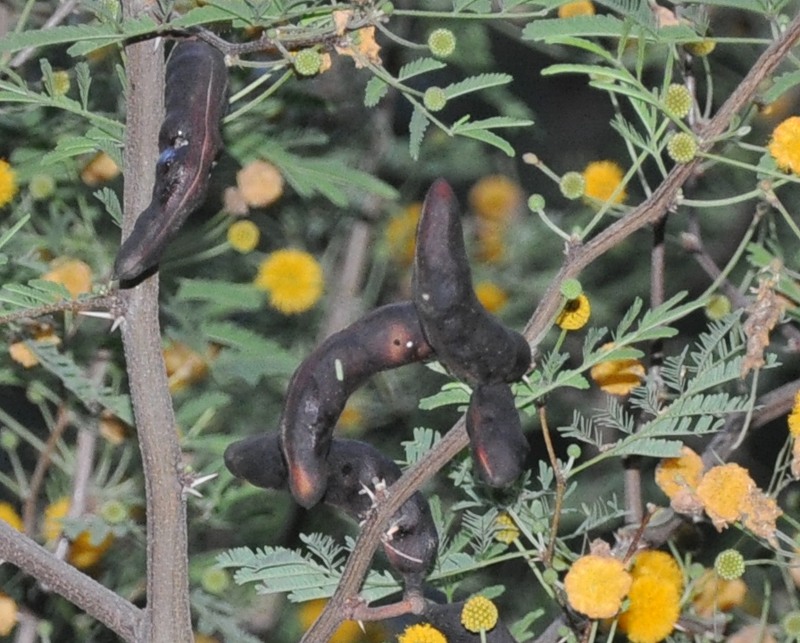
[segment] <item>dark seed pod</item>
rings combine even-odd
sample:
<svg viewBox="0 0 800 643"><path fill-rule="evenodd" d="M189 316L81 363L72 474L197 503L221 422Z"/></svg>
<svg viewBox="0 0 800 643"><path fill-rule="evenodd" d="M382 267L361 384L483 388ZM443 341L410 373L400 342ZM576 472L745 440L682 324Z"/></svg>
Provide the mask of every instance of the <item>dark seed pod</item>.
<svg viewBox="0 0 800 643"><path fill-rule="evenodd" d="M515 406L514 398L509 385L504 383L479 385L473 390L466 418L466 427L470 440L474 463L481 477L492 487L503 487L509 485L522 473L529 446L522 431L518 412Z"/></svg>
<svg viewBox="0 0 800 643"><path fill-rule="evenodd" d="M371 376L378 372L428 358L432 352L421 330L416 310L411 301L387 305L376 309L344 329L332 335L319 345L298 367L290 381L280 424L283 452L289 468L289 483L292 494L298 503L307 508L317 503L324 494L328 475L326 462L333 430L349 396Z"/></svg>
<svg viewBox="0 0 800 643"><path fill-rule="evenodd" d="M466 252L456 198L446 181L439 179L433 185L426 196L417 230L413 283L413 297L424 333L439 360L454 376L472 385L517 381L529 369L531 360L530 346L523 336L500 323L479 303L472 286L471 272Z"/></svg>
<svg viewBox="0 0 800 643"><path fill-rule="evenodd" d="M222 145L220 123L227 104L228 74L223 54L217 49L202 41L188 40L176 44L167 61L165 85L165 117L159 133L159 156L156 167L156 177L150 205L139 217L130 235L121 246L114 266L114 277L122 281L132 281L157 264L166 246L191 213L205 200L210 170Z"/></svg>
<svg viewBox="0 0 800 643"><path fill-rule="evenodd" d="M366 519L374 504L374 499L399 478L402 472L395 463L368 444L354 440L332 439L327 462L326 492L322 501L343 511L359 523ZM438 548L438 536L426 499L418 491L406 501L392 518L383 540L384 550L393 568L403 575L407 586L418 586L432 565ZM225 464L233 475L262 488L286 489L288 473L280 448L280 436L275 433L252 437L229 445L224 454Z"/></svg>

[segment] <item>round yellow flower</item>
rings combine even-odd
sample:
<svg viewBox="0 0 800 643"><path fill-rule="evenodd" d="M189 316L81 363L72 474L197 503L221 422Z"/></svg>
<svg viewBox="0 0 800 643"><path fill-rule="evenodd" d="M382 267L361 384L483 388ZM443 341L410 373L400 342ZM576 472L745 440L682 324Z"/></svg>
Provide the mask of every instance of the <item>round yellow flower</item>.
<svg viewBox="0 0 800 643"><path fill-rule="evenodd" d="M469 193L468 198L471 208L478 217L486 220L498 222L506 221L512 215L519 210L523 199L523 194L518 184L507 177L502 175L490 175L482 178L473 185Z"/></svg>
<svg viewBox="0 0 800 643"><path fill-rule="evenodd" d="M558 12L558 18L570 18L580 16L590 16L595 14L595 8L592 2L588 0L578 0L571 2L569 2L559 7Z"/></svg>
<svg viewBox="0 0 800 643"><path fill-rule="evenodd" d="M413 261L415 250L416 231L422 208L422 203L416 202L406 206L389 220L385 233L385 237L391 257L403 266L409 266Z"/></svg>
<svg viewBox="0 0 800 643"><path fill-rule="evenodd" d="M278 168L268 162L261 160L254 160L249 163L237 173L237 183L241 196L249 207L265 207L277 201L283 193L284 180Z"/></svg>
<svg viewBox="0 0 800 643"><path fill-rule="evenodd" d="M498 610L494 603L489 599L480 595L476 595L467 600L464 605L461 612L461 622L465 629L474 633L491 630L496 626L499 616Z"/></svg>
<svg viewBox="0 0 800 643"><path fill-rule="evenodd" d="M4 521L14 529L21 532L23 529L23 523L21 518L17 512L11 504L7 502L0 502L0 521Z"/></svg>
<svg viewBox="0 0 800 643"><path fill-rule="evenodd" d="M629 607L619 618L618 626L633 643L657 643L665 638L672 632L680 614L680 593L675 586L651 574L634 578L628 595Z"/></svg>
<svg viewBox="0 0 800 643"><path fill-rule="evenodd" d="M661 582L674 587L678 595L683 591L684 579L683 574L676 560L666 552L654 550L645 550L636 554L631 571L634 580L646 576L654 576Z"/></svg>
<svg viewBox="0 0 800 643"><path fill-rule="evenodd" d="M351 400L349 400L342 411L337 422L336 427L341 433L350 435L357 434L364 424L364 414L361 408Z"/></svg>
<svg viewBox="0 0 800 643"><path fill-rule="evenodd" d="M256 287L268 292L271 305L284 314L295 314L307 311L318 302L323 292L324 280L321 266L312 255L304 251L292 249L283 249L272 253L261 263L254 283Z"/></svg>
<svg viewBox="0 0 800 643"><path fill-rule="evenodd" d="M18 620L18 610L16 602L12 598L5 594L0 592L0 636L8 636L14 628Z"/></svg>
<svg viewBox="0 0 800 643"><path fill-rule="evenodd" d="M74 259L59 259L54 262L51 270L41 277L42 280L49 281L62 284L69 292L73 298L77 298L81 294L90 293L92 285L92 273L91 269L87 264L80 260Z"/></svg>
<svg viewBox="0 0 800 643"><path fill-rule="evenodd" d="M81 173L81 180L90 187L94 187L114 179L120 174L120 169L114 160L106 152L99 152L86 164Z"/></svg>
<svg viewBox="0 0 800 643"><path fill-rule="evenodd" d="M514 542L520 536L520 531L516 524L509 514L504 512L499 514L495 522L496 525L499 529L495 532L494 537L497 541L507 544Z"/></svg>
<svg viewBox="0 0 800 643"><path fill-rule="evenodd" d="M738 520L741 516L743 508L750 493L756 487L747 470L735 463L730 463L713 467L704 475L697 488L697 495L703 504L704 509L714 524L718 529Z"/></svg>
<svg viewBox="0 0 800 643"><path fill-rule="evenodd" d="M599 363L592 367L590 371L590 377L606 393L623 396L629 394L635 387L639 386L646 373L644 366L637 359L624 359L620 360L611 360ZM603 345L603 350L610 350L613 346L613 342Z"/></svg>
<svg viewBox="0 0 800 643"><path fill-rule="evenodd" d="M403 633L398 636L398 643L447 643L446 637L438 630L429 624L425 623L412 625L406 628Z"/></svg>
<svg viewBox="0 0 800 643"><path fill-rule="evenodd" d="M800 174L800 116L792 116L783 121L774 129L768 146L768 150L775 160L780 169L790 171L795 174Z"/></svg>
<svg viewBox="0 0 800 643"><path fill-rule="evenodd" d="M504 230L502 226L495 224L487 224L479 226L478 231L478 244L476 255L477 259L484 263L494 264L502 261L505 257L506 247Z"/></svg>
<svg viewBox="0 0 800 643"><path fill-rule="evenodd" d="M508 300L508 295L504 290L494 283L489 281L482 281L475 285L475 293L480 303L491 313L497 313L505 306Z"/></svg>
<svg viewBox="0 0 800 643"><path fill-rule="evenodd" d="M260 231L257 225L249 220L240 220L231 224L227 231L227 239L232 248L243 254L249 253L256 248L260 239Z"/></svg>
<svg viewBox="0 0 800 643"><path fill-rule="evenodd" d="M615 203L621 203L625 200L627 195L625 189L621 184L624 177L624 173L621 167L615 161L594 161L585 168L583 174L585 182L584 195L603 202L611 200Z"/></svg>
<svg viewBox="0 0 800 643"><path fill-rule="evenodd" d="M681 456L674 458L667 458L660 461L655 472L655 482L671 500L680 493L695 491L703 476L703 464L702 459L697 453L687 446L683 446L681 450Z"/></svg>
<svg viewBox="0 0 800 643"><path fill-rule="evenodd" d="M589 300L584 293L575 298L567 301L555 321L556 325L565 330L577 330L585 326L590 317L591 311L591 306Z"/></svg>
<svg viewBox="0 0 800 643"><path fill-rule="evenodd" d="M593 554L588 554L578 559L571 567L564 579L564 585L568 601L573 608L591 618L597 619L613 617L618 613L623 600L631 587L632 579L630 575L625 569L623 562L615 558Z"/></svg>
<svg viewBox="0 0 800 643"><path fill-rule="evenodd" d="M700 616L706 618L710 617L715 613L723 611L729 611L743 603L747 589L746 585L742 579L737 579L729 581L721 579L713 570L709 569L704 572L697 582L692 602L695 612Z"/></svg>
<svg viewBox="0 0 800 643"><path fill-rule="evenodd" d="M17 194L18 188L16 180L16 173L7 161L0 159L0 207L7 205L14 197Z"/></svg>

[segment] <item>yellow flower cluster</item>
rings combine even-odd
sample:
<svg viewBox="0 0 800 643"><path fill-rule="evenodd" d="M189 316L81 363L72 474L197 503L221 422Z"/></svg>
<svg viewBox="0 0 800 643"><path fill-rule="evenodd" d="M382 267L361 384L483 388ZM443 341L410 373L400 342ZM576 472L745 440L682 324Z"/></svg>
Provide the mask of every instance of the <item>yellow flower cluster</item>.
<svg viewBox="0 0 800 643"><path fill-rule="evenodd" d="M78 259L60 258L53 262L51 270L45 274L40 278L43 280L61 284L67 289L72 297L75 298L82 294L90 293L92 286L92 270L86 263Z"/></svg>
<svg viewBox="0 0 800 643"><path fill-rule="evenodd" d="M496 540L505 544L511 544L520 537L520 531L516 524L509 514L504 512L499 514L495 522L495 525L498 529L494 536Z"/></svg>
<svg viewBox="0 0 800 643"><path fill-rule="evenodd" d="M422 203L415 202L408 205L390 219L385 230L385 237L390 255L401 267L409 267L414 259L416 231L422 208Z"/></svg>
<svg viewBox="0 0 800 643"><path fill-rule="evenodd" d="M590 371L590 377L604 391L609 394L623 396L627 395L635 388L641 384L646 372L644 366L636 359L620 359L604 361L592 367ZM614 342L602 345L601 350L610 351L614 346Z"/></svg>
<svg viewBox="0 0 800 643"><path fill-rule="evenodd" d="M438 630L429 624L425 623L412 625L406 628L403 633L398 636L398 643L447 643L446 637Z"/></svg>
<svg viewBox="0 0 800 643"><path fill-rule="evenodd" d="M558 17L563 19L581 16L590 16L595 14L595 8L592 2L588 0L574 0L576 1L569 2L559 7L558 12Z"/></svg>
<svg viewBox="0 0 800 643"><path fill-rule="evenodd" d="M227 231L227 240L231 247L242 254L248 253L255 249L260 239L260 231L257 225L249 220L240 220L231 224Z"/></svg>
<svg viewBox="0 0 800 643"><path fill-rule="evenodd" d="M385 638L385 632L380 625L373 623L364 623L364 630L357 622L348 620L343 622L333 635L328 639L329 643L363 643L382 642ZM325 607L327 599L316 599L303 603L300 607L298 613L298 621L303 631L308 630Z"/></svg>
<svg viewBox="0 0 800 643"><path fill-rule="evenodd" d="M487 263L495 263L501 261L505 254L505 237L509 224L520 212L523 202L523 192L516 182L503 175L488 175L478 180L469 191L468 198L470 207L477 219L477 255L480 260Z"/></svg>
<svg viewBox="0 0 800 643"><path fill-rule="evenodd" d="M796 175L800 174L800 116L792 116L781 122L773 131L771 139L768 145L768 149L780 169L790 171Z"/></svg>
<svg viewBox="0 0 800 643"><path fill-rule="evenodd" d="M21 518L17 512L11 504L3 501L4 502L0 502L0 521L4 521L14 529L21 532L23 529L23 523Z"/></svg>
<svg viewBox="0 0 800 643"><path fill-rule="evenodd" d="M461 612L461 622L465 629L474 633L491 630L496 626L499 616L498 610L494 603L489 599L481 595L476 595L467 600L464 605Z"/></svg>
<svg viewBox="0 0 800 643"><path fill-rule="evenodd" d="M508 299L508 294L499 286L493 282L489 281L481 281L475 285L475 293L480 303L491 313L496 313L503 309L507 303Z"/></svg>
<svg viewBox="0 0 800 643"><path fill-rule="evenodd" d="M793 448L791 465L791 473L796 478L800 478L800 389L795 396L793 407L788 418L788 423L789 433L793 442L792 448Z"/></svg>
<svg viewBox="0 0 800 643"><path fill-rule="evenodd" d="M643 551L636 555L631 572L632 582L628 597L629 606L619 619L618 626L633 643L657 643L667 637L673 630L680 614L680 599L684 585L683 575L675 559L667 553L659 551Z"/></svg>
<svg viewBox="0 0 800 643"><path fill-rule="evenodd" d="M268 293L270 304L280 312L288 315L302 313L312 308L321 298L324 286L322 267L310 253L294 249L284 249L273 252L260 265L254 284L258 288Z"/></svg>
<svg viewBox="0 0 800 643"><path fill-rule="evenodd" d="M9 596L0 591L0 636L8 636L14 628L18 620L18 608L16 602Z"/></svg>
<svg viewBox="0 0 800 643"><path fill-rule="evenodd" d="M745 583L742 579L726 580L720 578L712 569L707 569L696 583L692 600L693 608L698 615L705 618L710 618L713 614L723 611L729 611L743 602L745 597L747 588Z"/></svg>
<svg viewBox="0 0 800 643"><path fill-rule="evenodd" d="M284 179L277 167L266 161L257 159L248 163L238 172L236 177L239 194L248 206L260 208L267 207L279 199L283 193Z"/></svg>
<svg viewBox="0 0 800 643"><path fill-rule="evenodd" d="M564 579L564 586L569 604L576 610L593 619L613 618L618 612L631 587L632 579L623 562L609 555L587 554L574 562Z"/></svg>
<svg viewBox="0 0 800 643"><path fill-rule="evenodd" d="M9 345L8 349L11 359L25 368L31 368L39 364L39 359L26 341L15 341ZM36 345L60 345L61 339L56 333L54 328L47 324L37 326L32 334L31 339Z"/></svg>
<svg viewBox="0 0 800 643"><path fill-rule="evenodd" d="M783 513L775 501L758 488L746 469L734 463L715 466L703 474L701 458L688 447L684 447L680 457L662 461L656 470L656 482L670 499L672 508L679 513L698 514L704 510L719 531L738 521L753 533L776 545L776 520Z"/></svg>
<svg viewBox="0 0 800 643"><path fill-rule="evenodd" d="M556 325L563 329L568 331L577 330L585 326L589 319L591 314L591 306L589 301L585 294L581 294L576 297L567 301L555 321Z"/></svg>
<svg viewBox="0 0 800 643"><path fill-rule="evenodd" d="M174 394L185 389L191 385L204 379L208 373L209 361L216 352L210 349L204 357L182 342L172 341L162 351L168 378L169 391Z"/></svg>
<svg viewBox="0 0 800 643"><path fill-rule="evenodd" d="M612 161L604 160L589 163L583 172L585 183L584 196L603 202L611 201L611 203L618 204L625 201L627 194L623 185L624 172L618 164Z"/></svg>
<svg viewBox="0 0 800 643"><path fill-rule="evenodd" d="M112 158L106 152L99 152L86 164L81 172L81 180L90 187L94 187L110 181L117 177L120 173L120 168Z"/></svg>
<svg viewBox="0 0 800 643"><path fill-rule="evenodd" d="M18 190L16 179L16 173L7 161L0 159L0 207L3 207L13 200Z"/></svg>

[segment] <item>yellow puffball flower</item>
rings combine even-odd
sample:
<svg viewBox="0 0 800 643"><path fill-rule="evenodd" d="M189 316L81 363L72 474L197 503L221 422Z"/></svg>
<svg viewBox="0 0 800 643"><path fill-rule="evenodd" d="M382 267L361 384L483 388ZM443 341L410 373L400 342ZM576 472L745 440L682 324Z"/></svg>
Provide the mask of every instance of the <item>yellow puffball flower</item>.
<svg viewBox="0 0 800 643"><path fill-rule="evenodd" d="M4 593L0 593L0 636L8 636L14 628L18 620L18 610L16 602L10 597Z"/></svg>
<svg viewBox="0 0 800 643"><path fill-rule="evenodd" d="M697 453L687 446L683 446L679 457L662 459L655 469L655 482L664 493L671 499L687 491L694 492L703 476L703 464L702 459Z"/></svg>
<svg viewBox="0 0 800 643"><path fill-rule="evenodd" d="M342 433L348 435L357 434L364 424L364 414L357 404L353 403L351 399L345 406L337 421L336 428Z"/></svg>
<svg viewBox="0 0 800 643"><path fill-rule="evenodd" d="M644 366L637 359L622 359L602 362L592 367L590 371L590 377L606 393L623 396L628 394L640 384L646 373ZM610 350L613 346L613 342L603 345L602 350Z"/></svg>
<svg viewBox="0 0 800 643"><path fill-rule="evenodd" d="M489 175L478 180L471 188L468 197L469 203L476 216L482 219L497 222L507 221L509 217L520 209L523 199L523 192L517 183L503 175Z"/></svg>
<svg viewBox="0 0 800 643"><path fill-rule="evenodd" d="M702 503L705 510L717 528L721 529L738 520L741 516L747 497L756 486L746 469L735 463L731 463L713 467L704 475L697 488L697 494Z"/></svg>
<svg viewBox="0 0 800 643"><path fill-rule="evenodd" d="M622 182L624 173L622 169L616 162L605 160L592 162L584 169L583 174L585 182L585 196L604 202L611 200L612 203L619 204L625 200L627 195Z"/></svg>
<svg viewBox="0 0 800 643"><path fill-rule="evenodd" d="M790 171L796 175L800 174L800 116L793 116L786 119L775 127L768 145L768 149L780 169Z"/></svg>
<svg viewBox="0 0 800 643"><path fill-rule="evenodd" d="M260 239L260 231L257 225L249 220L240 220L231 224L227 231L227 239L232 248L241 253L245 254L250 252L256 248Z"/></svg>
<svg viewBox="0 0 800 643"><path fill-rule="evenodd" d="M16 173L10 164L6 160L0 159L0 208L11 202L17 193L18 187L16 180Z"/></svg>
<svg viewBox="0 0 800 643"><path fill-rule="evenodd" d="M651 550L645 550L636 554L631 571L634 580L646 576L656 577L662 583L672 586L679 595L683 591L684 581L683 574L677 561L669 554L663 551Z"/></svg>
<svg viewBox="0 0 800 643"><path fill-rule="evenodd" d="M571 2L569 2L559 7L558 12L558 17L563 19L581 16L590 16L595 14L595 8L592 2L588 0L578 0Z"/></svg>
<svg viewBox="0 0 800 643"><path fill-rule="evenodd" d="M792 474L796 479L800 477L800 390L795 396L793 407L788 417L788 423L789 433L793 441L793 456L790 465Z"/></svg>
<svg viewBox="0 0 800 643"><path fill-rule="evenodd" d="M258 159L249 163L238 172L236 179L240 194L248 206L255 207L265 207L277 201L283 193L284 179L277 167L266 161Z"/></svg>
<svg viewBox="0 0 800 643"><path fill-rule="evenodd" d="M651 574L634 578L628 595L629 603L628 609L619 616L618 626L633 643L657 643L667 637L673 630L680 614L680 592L675 586Z"/></svg>
<svg viewBox="0 0 800 643"><path fill-rule="evenodd" d="M438 630L429 624L425 623L408 626L403 633L398 636L398 643L447 643L446 637Z"/></svg>
<svg viewBox="0 0 800 643"><path fill-rule="evenodd" d="M491 630L496 626L499 616L498 610L494 603L489 599L481 595L476 595L467 600L464 605L461 612L461 624L469 631L475 633Z"/></svg>
<svg viewBox="0 0 800 643"><path fill-rule="evenodd" d="M495 526L499 528L494 535L495 540L507 544L512 543L520 537L520 531L516 524L509 514L504 512L497 516L495 523Z"/></svg>
<svg viewBox="0 0 800 643"><path fill-rule="evenodd" d="M700 617L708 618L717 612L729 611L743 603L748 588L742 579L737 579L728 581L720 578L712 569L705 571L696 584L692 603L695 611Z"/></svg>
<svg viewBox="0 0 800 643"><path fill-rule="evenodd" d="M62 284L69 292L73 298L77 298L81 294L90 293L92 285L92 273L91 269L87 264L80 260L74 259L61 259L54 262L51 270L41 277L42 280L49 281Z"/></svg>
<svg viewBox="0 0 800 643"><path fill-rule="evenodd" d="M12 360L27 369L38 365L39 361L36 355L24 341L18 341L10 344L8 348L9 354Z"/></svg>
<svg viewBox="0 0 800 643"><path fill-rule="evenodd" d="M555 320L556 325L565 330L577 330L585 326L590 317L591 311L591 306L589 300L584 293L575 298L569 300L565 303L561 312Z"/></svg>
<svg viewBox="0 0 800 643"><path fill-rule="evenodd" d="M482 262L492 264L501 262L505 256L506 245L502 226L495 224L489 224L478 227L478 238L477 259Z"/></svg>
<svg viewBox="0 0 800 643"><path fill-rule="evenodd" d="M318 302L323 292L324 282L322 268L313 256L306 252L294 249L284 249L273 252L260 265L254 284L258 288L268 292L271 305L284 314L295 314L307 311Z"/></svg>
<svg viewBox="0 0 800 643"><path fill-rule="evenodd" d="M588 554L575 561L564 579L564 585L569 604L576 610L593 619L610 618L618 613L623 600L630 589L632 582L631 576L625 569L623 562L612 557Z"/></svg>
<svg viewBox="0 0 800 643"><path fill-rule="evenodd" d="M114 541L113 534L109 534L99 543L93 543L89 531L83 531L71 542L67 558L68 562L79 569L88 569L96 565ZM42 531L45 540L52 542L61 536L63 520L70 510L70 498L62 497L46 507L44 511L44 520Z"/></svg>
<svg viewBox="0 0 800 643"><path fill-rule="evenodd" d="M201 633L193 632L194 639L194 643L219 643L218 639L212 636L206 635Z"/></svg>
<svg viewBox="0 0 800 643"><path fill-rule="evenodd" d="M491 313L497 313L505 306L508 300L508 295L504 290L494 283L489 281L482 281L475 285L475 293L480 303Z"/></svg>
<svg viewBox="0 0 800 643"><path fill-rule="evenodd" d="M94 187L112 180L120 174L120 168L112 158L105 152L99 152L86 164L81 172L81 179L88 187Z"/></svg>
<svg viewBox="0 0 800 643"><path fill-rule="evenodd" d="M0 520L5 522L14 529L20 532L23 531L23 523L21 518L17 512L11 504L7 502L0 502Z"/></svg>
<svg viewBox="0 0 800 643"><path fill-rule="evenodd" d="M422 203L416 202L405 207L390 219L386 227L385 236L391 257L402 266L410 266L414 258L416 231L422 208Z"/></svg>

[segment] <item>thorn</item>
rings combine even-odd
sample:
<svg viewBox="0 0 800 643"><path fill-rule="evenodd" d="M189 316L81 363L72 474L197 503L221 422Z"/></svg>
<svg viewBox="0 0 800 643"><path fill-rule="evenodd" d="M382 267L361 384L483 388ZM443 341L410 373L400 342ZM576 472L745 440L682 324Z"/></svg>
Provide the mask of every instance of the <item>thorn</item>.
<svg viewBox="0 0 800 643"><path fill-rule="evenodd" d="M365 623L361 620L358 620L357 622L360 629L361 629L362 633L366 634L366 630L364 624Z"/></svg>
<svg viewBox="0 0 800 643"><path fill-rule="evenodd" d="M195 477L194 473L188 472L181 476L182 478L182 491L184 495L190 494L200 498L204 496L196 489L201 485L216 478L219 474L214 473L203 476Z"/></svg>

